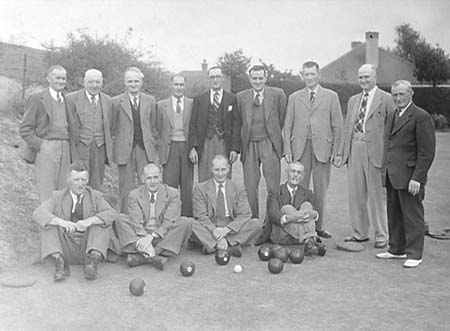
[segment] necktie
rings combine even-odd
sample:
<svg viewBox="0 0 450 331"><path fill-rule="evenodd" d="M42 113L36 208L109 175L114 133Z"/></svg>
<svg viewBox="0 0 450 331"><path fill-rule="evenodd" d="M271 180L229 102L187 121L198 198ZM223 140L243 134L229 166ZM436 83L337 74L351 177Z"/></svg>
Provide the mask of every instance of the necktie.
<svg viewBox="0 0 450 331"><path fill-rule="evenodd" d="M255 97L254 102L255 106L260 106L261 104L261 98L260 93L257 93Z"/></svg>
<svg viewBox="0 0 450 331"><path fill-rule="evenodd" d="M291 193L291 205L292 205L294 204L295 196L297 189L297 187L293 188L293 189Z"/></svg>
<svg viewBox="0 0 450 331"><path fill-rule="evenodd" d="M361 132L362 134L363 132L363 126L364 124L367 107L368 98L369 94L367 93L365 93L362 100L359 113L358 112L358 117L357 121L355 125L355 133Z"/></svg>
<svg viewBox="0 0 450 331"><path fill-rule="evenodd" d="M224 197L223 188L223 184L221 183L220 182L217 194L216 205L216 217L217 225L224 225L226 221L225 199Z"/></svg>
<svg viewBox="0 0 450 331"><path fill-rule="evenodd" d="M153 192L151 192L151 196L150 201L152 204L155 203L155 195L157 195Z"/></svg>
<svg viewBox="0 0 450 331"><path fill-rule="evenodd" d="M137 111L138 107L138 100L137 96L134 96L133 102L133 106Z"/></svg>
<svg viewBox="0 0 450 331"><path fill-rule="evenodd" d="M310 101L311 105L314 103L315 99L315 93L316 92L312 91L310 93Z"/></svg>
<svg viewBox="0 0 450 331"><path fill-rule="evenodd" d="M96 104L96 100L95 95L91 95L91 102L92 104Z"/></svg>
<svg viewBox="0 0 450 331"><path fill-rule="evenodd" d="M75 205L72 210L71 221L76 222L82 219L83 219L83 211L82 202L83 196L81 195L76 195L76 200Z"/></svg>
<svg viewBox="0 0 450 331"><path fill-rule="evenodd" d="M57 102L62 103L63 100L60 92L58 92L57 95Z"/></svg>
<svg viewBox="0 0 450 331"><path fill-rule="evenodd" d="M178 114L181 113L181 97L176 97L177 101L176 106L176 111Z"/></svg>
<svg viewBox="0 0 450 331"><path fill-rule="evenodd" d="M215 112L216 110L216 113L219 109L220 104L219 99L219 94L217 91L214 95L213 100L213 106Z"/></svg>

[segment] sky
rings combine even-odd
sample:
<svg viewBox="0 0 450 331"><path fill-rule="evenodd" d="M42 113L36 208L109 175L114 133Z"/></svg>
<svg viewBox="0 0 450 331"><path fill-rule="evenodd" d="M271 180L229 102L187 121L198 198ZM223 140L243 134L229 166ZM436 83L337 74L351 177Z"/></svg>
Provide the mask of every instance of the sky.
<svg viewBox="0 0 450 331"><path fill-rule="evenodd" d="M63 46L68 33L84 28L91 34L100 37L107 35L121 41L127 41L129 46L151 54L167 69L173 72L184 70L200 70L204 58L210 66L217 62L217 58L225 53L241 48L246 56L252 57L252 63L258 63L260 59L267 63L274 64L277 69L298 71L302 63L308 60L315 60L324 66L350 50L351 41L364 41L366 31L377 31L380 35L379 46L395 48L395 27L403 23L408 23L432 44L438 44L450 54L450 0L368 0L364 1L350 0L239 0L220 1L216 0L76 0L0 0L0 41L11 42L27 46L40 48L42 44L52 42L57 46Z"/></svg>

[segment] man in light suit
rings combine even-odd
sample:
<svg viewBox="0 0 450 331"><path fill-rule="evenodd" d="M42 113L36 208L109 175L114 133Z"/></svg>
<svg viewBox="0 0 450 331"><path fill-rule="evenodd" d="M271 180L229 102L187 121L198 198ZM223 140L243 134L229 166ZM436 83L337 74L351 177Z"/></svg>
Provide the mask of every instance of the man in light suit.
<svg viewBox="0 0 450 331"><path fill-rule="evenodd" d="M260 170L261 164L268 191L276 191L280 183L280 160L282 156L282 130L286 109L286 96L282 90L278 88L265 86L268 75L263 65L255 65L249 69L249 81L253 88L240 92L237 96L238 107L235 116L233 132L233 141L237 142L231 147L235 149L240 145L240 150L234 150L241 153L241 159L243 166L244 183L252 213L253 218L259 218L258 188L261 175Z"/></svg>
<svg viewBox="0 0 450 331"><path fill-rule="evenodd" d="M101 193L87 186L89 178L88 167L83 161L78 160L71 164L67 173L67 188L56 191L34 211L32 219L40 226L41 238L41 259L52 257L55 261L55 270L54 281L61 281L71 274L69 264L84 264L84 274L86 279L94 280L98 274L97 269L99 262L107 257L107 250L110 249L117 253L117 239L113 236L112 225L118 214L106 201Z"/></svg>
<svg viewBox="0 0 450 331"><path fill-rule="evenodd" d="M217 250L228 250L232 256L238 257L242 256L242 246L250 244L260 230L259 221L251 217L251 211L248 202L245 189L238 185L227 179L229 168L228 158L222 155L216 155L211 162L211 170L213 173L213 178L199 184L194 190L193 208L195 221L193 222L192 227L194 238L199 240L203 247L204 253L211 253Z"/></svg>
<svg viewBox="0 0 450 331"><path fill-rule="evenodd" d="M427 175L433 161L435 153L435 135L432 117L426 111L416 106L412 101L413 92L410 82L403 80L394 82L391 91L396 109L395 113L388 114L385 130L382 169L383 183L386 187L387 193L387 210L389 230L389 248L387 252L377 254L376 258L387 259L407 259L403 265L407 268L414 268L421 264L424 244L424 210L422 202L424 198Z"/></svg>
<svg viewBox="0 0 450 331"><path fill-rule="evenodd" d="M103 182L105 169L105 164L112 160L112 143L110 127L112 112L112 105L111 98L107 95L100 91L103 83L102 73L94 68L86 71L84 79L84 86L85 88L67 95L67 101L70 112L72 113L78 128L79 135L77 141L78 157L86 163L89 167L89 186L96 190L100 190Z"/></svg>
<svg viewBox="0 0 450 331"><path fill-rule="evenodd" d="M364 242L369 240L369 224L373 225L375 237L375 248L383 248L387 246L388 238L388 231L385 202L385 195L381 180L381 170L384 129L387 116L394 111L393 97L376 86L376 68L370 64L365 64L358 70L358 78L362 91L349 99L343 135L338 154L335 160L336 167L348 163L348 194L350 217L353 234L344 241Z"/></svg>
<svg viewBox="0 0 450 331"><path fill-rule="evenodd" d="M307 87L292 94L289 98L283 132L284 142L284 154L287 162L299 161L305 166L305 174L301 185L309 189L311 174L313 178L313 188L317 203L317 210L319 214L319 219L316 223L317 234L324 238L330 238L331 234L324 229L324 223L326 207L326 197L330 179L331 165L338 151L342 130L343 123L341 110L337 93L331 90L321 87L319 83L320 77L319 65L315 62L310 61L303 63L302 72L302 77Z"/></svg>
<svg viewBox="0 0 450 331"><path fill-rule="evenodd" d="M224 79L222 68L215 66L208 69L208 75L211 88L210 90L194 98L192 113L190 121L188 145L190 152L189 156L192 163L198 163L198 173L199 183L213 177L212 172L210 170L210 163L214 156L220 154L229 156L230 163L234 163L237 159L237 154L236 150L239 150L239 146L232 147L233 116L237 106L235 95L228 92L223 89L223 83ZM228 175L231 179L231 170Z"/></svg>
<svg viewBox="0 0 450 331"><path fill-rule="evenodd" d="M30 96L25 107L25 114L19 129L20 134L26 143L24 158L27 162L35 164L36 168L37 187L41 202L46 201L51 195L54 190L63 189L66 184L67 171L71 161L77 160L76 138L78 134L73 116L67 109L66 99L63 92L66 85L66 71L61 65L56 65L49 68L47 76L49 87L41 92Z"/></svg>
<svg viewBox="0 0 450 331"><path fill-rule="evenodd" d="M181 211L181 216L192 217L193 166L189 158L189 152L187 142L189 135L189 126L192 109L193 99L184 96L186 78L180 75L176 75L172 77L172 96L167 99L159 101L157 107L157 126L159 133L159 146L160 160L163 167L163 183L180 190L182 204Z"/></svg>
<svg viewBox="0 0 450 331"><path fill-rule="evenodd" d="M113 150L114 162L118 165L119 179L120 208L121 212L126 212L128 196L129 192L136 187L136 175L138 184L142 185L141 178L142 171L145 165L151 162L159 162L159 157L155 146L158 135L153 125L155 121L156 111L156 101L154 97L141 92L144 75L137 67L129 67L124 74L124 83L126 88L126 92L113 98L112 100L113 106L113 128L112 132L114 137L113 146Z"/></svg>
<svg viewBox="0 0 450 331"><path fill-rule="evenodd" d="M192 219L180 217L181 207L180 197L177 190L162 183L162 176L160 166L155 164L147 164L144 169L142 175L144 184L130 192L128 206L128 215L121 215L116 223L118 236L123 252L128 254L127 263L129 267L135 267L142 264L151 264L159 270L163 270L168 257L178 255L183 245L191 235L191 227Z"/></svg>

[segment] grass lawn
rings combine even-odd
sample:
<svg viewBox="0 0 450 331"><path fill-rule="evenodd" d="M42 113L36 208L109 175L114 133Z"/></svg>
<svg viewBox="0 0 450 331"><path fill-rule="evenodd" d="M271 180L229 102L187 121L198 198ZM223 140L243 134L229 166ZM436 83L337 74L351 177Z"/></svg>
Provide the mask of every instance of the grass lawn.
<svg viewBox="0 0 450 331"><path fill-rule="evenodd" d="M450 292L450 242L425 238L424 264L415 269L403 269L401 261L385 261L376 259L373 241L365 244L365 250L359 254L335 250L335 242L350 234L347 203L347 170L333 168L328 199L328 215L325 228L335 235L327 241L328 251L324 257L307 257L301 265L286 264L283 272L278 275L269 274L266 263L258 261L255 247L245 248L243 258L233 259L227 266L217 266L213 256L205 256L196 250L185 251L177 260L171 260L163 273L147 265L129 270L122 259L117 264L101 264L99 279L93 282L84 280L81 266L72 266L72 276L63 283L52 282L53 265L39 264L8 271L34 276L38 281L34 286L23 289L0 288L0 330L449 330ZM450 133L437 133L438 146L436 159L430 172L425 201L426 218L432 230L450 227ZM128 291L129 281L137 277L143 278L147 284L145 295L139 297L132 297ZM182 277L178 270L178 264L186 258L196 263L196 273L190 278ZM233 172L234 180L241 180L240 166L236 166ZM244 267L243 273L232 273L233 266L238 263ZM260 192L263 200L266 193Z"/></svg>

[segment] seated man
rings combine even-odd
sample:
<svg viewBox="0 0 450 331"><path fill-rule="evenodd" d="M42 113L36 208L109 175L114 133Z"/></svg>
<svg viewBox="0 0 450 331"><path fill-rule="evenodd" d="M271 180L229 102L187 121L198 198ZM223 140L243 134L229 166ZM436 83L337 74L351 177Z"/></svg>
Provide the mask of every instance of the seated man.
<svg viewBox="0 0 450 331"><path fill-rule="evenodd" d="M304 166L299 162L293 162L287 165L286 170L288 181L280 186L279 192L269 192L267 211L267 224L271 225L270 239L272 243L284 245L305 244L305 252L309 254L315 251L322 256L326 253L325 247L316 236L315 223L319 217L318 212L313 209L314 201L314 194L309 190L304 188L300 184L304 174Z"/></svg>
<svg viewBox="0 0 450 331"><path fill-rule="evenodd" d="M128 200L128 215L121 215L116 223L117 232L123 252L128 254L127 263L129 267L135 267L144 264L151 264L159 270L163 270L169 256L178 255L182 246L187 240L191 234L191 226L192 220L181 216L181 203L179 191L162 183L162 175L160 167L155 164L151 163L144 166L142 177L144 184L130 192Z"/></svg>
<svg viewBox="0 0 450 331"><path fill-rule="evenodd" d="M246 193L245 188L234 183L226 178L230 169L227 157L221 155L216 155L211 162L211 170L213 173L213 178L199 184L194 190L193 207L193 213L195 220L192 225L192 230L194 234L203 246L204 253L212 253L217 250L228 250L232 256L238 257L242 256L242 246L248 244L259 234L260 226L258 219L251 219L251 212Z"/></svg>
<svg viewBox="0 0 450 331"><path fill-rule="evenodd" d="M32 217L41 227L41 258L54 257L56 269L53 280L60 281L70 275L69 264L84 264L85 279L95 279L97 275L97 268L100 261L106 257L107 248L114 250L113 245L115 239L112 234L112 225L118 214L107 202L101 193L88 187L89 175L87 165L79 159L70 165L67 178L68 188L61 190L54 191L49 199L43 202L34 212Z"/></svg>

